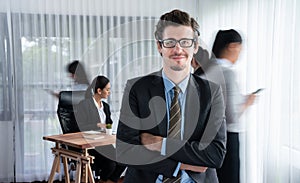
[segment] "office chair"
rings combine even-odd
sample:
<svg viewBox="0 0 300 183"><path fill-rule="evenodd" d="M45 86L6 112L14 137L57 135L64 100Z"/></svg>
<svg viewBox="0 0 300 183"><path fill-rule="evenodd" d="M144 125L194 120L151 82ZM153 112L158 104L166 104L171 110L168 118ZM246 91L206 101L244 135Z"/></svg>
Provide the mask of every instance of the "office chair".
<svg viewBox="0 0 300 183"><path fill-rule="evenodd" d="M57 114L59 119L60 125L62 129L63 134L69 133L80 132L80 128L79 128L75 118L76 108L80 101L84 99L85 97L86 92L84 91L61 91L59 94L59 101L57 110ZM92 170L95 171L95 176L99 176L98 175L101 169L94 164L92 164ZM76 152L80 151L81 150L73 147L65 147ZM77 163L73 161L74 166Z"/></svg>
<svg viewBox="0 0 300 183"><path fill-rule="evenodd" d="M57 113L62 130L63 134L70 133L79 132L80 130L77 124L75 117L75 112L76 106L79 102L85 98L85 91L61 91L59 94L59 101L58 106Z"/></svg>

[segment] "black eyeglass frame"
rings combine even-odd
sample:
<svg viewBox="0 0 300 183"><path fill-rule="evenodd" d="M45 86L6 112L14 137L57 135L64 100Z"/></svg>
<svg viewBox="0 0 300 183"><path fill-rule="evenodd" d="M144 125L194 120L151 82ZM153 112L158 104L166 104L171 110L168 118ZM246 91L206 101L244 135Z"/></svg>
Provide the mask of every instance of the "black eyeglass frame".
<svg viewBox="0 0 300 183"><path fill-rule="evenodd" d="M194 37L193 39L189 38L183 38L179 40L177 40L173 38L170 38L162 40L157 40L160 42L163 47L168 48L174 48L178 42L180 46L180 47L184 48L188 48L192 47L193 43L197 41L196 40ZM175 41L175 42L174 46L167 46L165 45L165 41ZM189 46L185 46L181 44L181 41L188 41L186 40L191 41L192 41L190 45Z"/></svg>

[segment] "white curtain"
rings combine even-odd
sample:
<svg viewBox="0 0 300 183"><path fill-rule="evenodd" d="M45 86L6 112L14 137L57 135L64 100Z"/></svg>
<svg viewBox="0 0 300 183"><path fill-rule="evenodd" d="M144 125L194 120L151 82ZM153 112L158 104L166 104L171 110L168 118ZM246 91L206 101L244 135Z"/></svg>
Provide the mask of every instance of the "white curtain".
<svg viewBox="0 0 300 183"><path fill-rule="evenodd" d="M161 61L156 49L153 34L156 22L160 15L176 7L188 12L197 19L200 26L202 45L210 50L216 31L220 29L233 28L242 31L244 40L243 51L237 66L242 93L248 93L262 87L266 89L260 94L258 101L241 117L247 129L241 139L242 147L242 165L241 169L242 181L247 183L272 182L300 182L300 115L299 106L300 78L298 56L299 51L300 6L298 0L268 0L264 1L254 0L205 0L173 1L109 0L41 0L0 0L0 63L1 67L0 72L0 143L1 147L7 147L0 156L0 182L47 180L53 159L50 149L54 144L41 140L43 136L61 133L59 122L56 115L57 99L47 93L47 89L58 91L69 87L71 82L64 67L74 59L80 60L88 72L90 80L101 73L110 79L112 86L112 94L109 100L116 125L124 84L127 79L149 73L161 68Z"/></svg>
<svg viewBox="0 0 300 183"><path fill-rule="evenodd" d="M217 30L233 28L242 32L244 40L243 50L238 63L236 67L241 85L241 92L245 94L255 91L258 87L266 89L260 94L255 104L248 109L241 119L246 127L246 130L241 139L241 158L242 164L241 168L242 182L253 183L266 182L295 183L300 181L300 112L299 108L300 100L300 84L299 80L300 76L300 66L299 57L300 49L299 45L300 23L300 2L296 0L268 0L264 1L254 0L229 0L225 1L219 0L201 1L199 7L199 21L202 28L202 38L210 51Z"/></svg>

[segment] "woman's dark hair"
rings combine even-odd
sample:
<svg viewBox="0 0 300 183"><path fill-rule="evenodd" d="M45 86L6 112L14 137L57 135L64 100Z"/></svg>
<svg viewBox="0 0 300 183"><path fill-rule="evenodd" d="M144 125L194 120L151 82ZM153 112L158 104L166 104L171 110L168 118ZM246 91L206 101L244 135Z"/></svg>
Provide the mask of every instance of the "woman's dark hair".
<svg viewBox="0 0 300 183"><path fill-rule="evenodd" d="M231 30L219 30L216 36L212 49L212 57L219 58L220 58L221 55L223 50L229 45L227 44L238 42L238 43L242 43L242 38L240 34L235 30L233 29L229 29Z"/></svg>
<svg viewBox="0 0 300 183"><path fill-rule="evenodd" d="M199 26L195 19L191 17L190 16L189 14L180 10L175 9L173 11L166 13L160 17L160 19L157 24L156 27L155 36L156 40L162 40L162 36L164 29L168 26L180 26L178 25L190 26L193 30L195 33L194 39L197 39L194 41L198 41L198 36L200 36L200 34L198 30L199 28Z"/></svg>
<svg viewBox="0 0 300 183"><path fill-rule="evenodd" d="M91 91L92 89L93 93L96 93L98 88L100 88L102 91L109 82L109 79L104 76L97 76L92 82L91 86L89 87Z"/></svg>
<svg viewBox="0 0 300 183"><path fill-rule="evenodd" d="M69 64L68 63L67 70L68 72L74 75L75 75L75 81L80 84L85 84L89 85L88 77L87 76L83 66L78 60L74 60L74 61Z"/></svg>

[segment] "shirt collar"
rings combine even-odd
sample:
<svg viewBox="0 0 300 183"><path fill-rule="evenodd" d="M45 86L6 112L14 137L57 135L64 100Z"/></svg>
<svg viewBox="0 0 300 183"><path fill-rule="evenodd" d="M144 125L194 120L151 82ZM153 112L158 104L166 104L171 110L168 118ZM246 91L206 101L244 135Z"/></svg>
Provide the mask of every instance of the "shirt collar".
<svg viewBox="0 0 300 183"><path fill-rule="evenodd" d="M173 89L174 86L176 86L176 84L175 84L167 77L163 71L162 70L162 75L164 84L166 91L167 92L168 92ZM190 77L190 73L188 76L177 85L179 87L182 93L186 93L185 92L187 88L188 82Z"/></svg>
<svg viewBox="0 0 300 183"><path fill-rule="evenodd" d="M93 99L95 105L99 111L100 108L101 109L98 104L94 97L91 98ZM102 102L101 100L100 102ZM102 104L102 106L103 106L103 105Z"/></svg>

